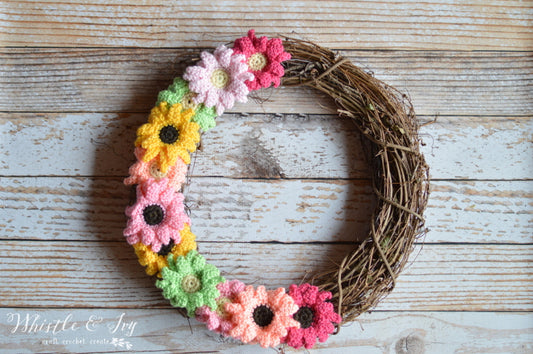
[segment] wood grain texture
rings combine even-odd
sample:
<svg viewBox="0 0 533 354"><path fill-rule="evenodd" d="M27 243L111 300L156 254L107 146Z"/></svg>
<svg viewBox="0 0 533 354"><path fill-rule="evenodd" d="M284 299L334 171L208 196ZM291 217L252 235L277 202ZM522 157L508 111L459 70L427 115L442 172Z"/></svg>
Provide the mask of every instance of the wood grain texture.
<svg viewBox="0 0 533 354"><path fill-rule="evenodd" d="M187 189L186 202L191 211L194 232L204 241L247 242L253 241L300 242L352 242L367 235L373 199L368 181L288 180L237 180L222 178L195 178ZM122 231L126 223L124 208L130 192L121 183L121 179L91 178L0 177L0 239L123 241ZM430 199L426 215L429 234L424 241L431 243L532 243L533 187L529 181L440 181L432 183Z"/></svg>
<svg viewBox="0 0 533 354"><path fill-rule="evenodd" d="M174 2L159 0L141 4L134 1L63 1L51 0L37 3L29 1L3 1L2 6L4 35L0 44L6 46L26 46L30 45L72 47L92 46L147 47L185 47L212 46L231 41L252 28L265 35L294 34L333 48L351 48L355 46L366 49L382 48L488 50L492 49L523 50L532 49L532 8L530 3L519 1L493 1L477 0L464 4L451 1L432 1L416 4L393 0L383 1L287 1L279 2L219 1L215 2L203 0Z"/></svg>
<svg viewBox="0 0 533 354"><path fill-rule="evenodd" d="M165 89L175 76L180 76L193 57L198 56L200 50L168 49L127 49L121 48L103 49L57 48L5 48L0 51L0 87L6 93L0 97L0 111L51 112L93 111L104 112L146 112L152 107L159 91ZM360 51L349 50L339 52L383 81L410 95L418 115L530 115L533 110L533 56L529 52ZM256 95L267 101L260 104L238 104L230 111L237 112L275 113L332 113L332 104L322 96L304 88L280 89L262 91Z"/></svg>
<svg viewBox="0 0 533 354"><path fill-rule="evenodd" d="M2 276L0 280L0 295L3 307L86 307L133 308L170 307L154 284L153 279L147 276L138 264L132 248L125 242L11 241L6 239L0 252ZM422 251L416 248L407 269L400 275L395 291L377 306L378 310L438 311L531 311L533 307L533 286L530 280L533 275L533 266L530 261L533 256L533 247L529 245L469 245L465 253L465 245L425 244ZM252 285L268 284L268 288L285 287L294 282L299 283L312 272L324 268L330 262L338 262L347 250L345 245L338 245L250 243L213 243L199 242L199 249L209 262L217 266L228 279L237 279ZM264 269L276 269L276 272L265 272Z"/></svg>
<svg viewBox="0 0 533 354"><path fill-rule="evenodd" d="M202 151L195 153L191 176L223 176L235 178L368 178L369 174L358 132L350 121L332 116L314 115L260 115L226 114L218 119L218 126L202 136ZM0 113L0 140L18 149L0 149L0 175L23 176L39 175L62 176L125 176L135 158L132 152L136 129L146 121L146 114L86 114L68 113L60 114ZM533 165L533 117L517 118L495 117L440 117L436 122L421 128L422 150L431 168L432 179L527 179L532 177ZM421 117L422 123L429 119Z"/></svg>
<svg viewBox="0 0 533 354"><path fill-rule="evenodd" d="M450 0L317 1L185 1L21 0L0 2L0 262L0 352L5 353L78 352L122 353L131 351L156 353L183 352L265 353L272 351L223 341L195 322L179 317L144 273L122 235L125 205L132 196L121 181L133 159L132 144L137 127L144 122L159 90L166 88L202 50L232 41L252 28L265 35L290 34L328 46L411 97L421 123L438 120L421 128L422 148L431 169L431 192L426 217L429 234L419 241L393 293L378 305L374 312L364 314L313 353L529 353L533 351L533 143L533 3L526 1L473 0L467 3ZM227 275L255 285L285 286L340 258L354 240L366 236L373 200L359 136L348 121L336 118L330 101L308 89L280 89L262 91L221 118L216 129L204 135L202 149L195 158L186 195L201 252ZM14 331L10 313L38 315L41 322L61 321L70 315L83 326L92 315L103 319L97 331ZM130 337L124 332L110 333L110 326L122 315L137 326ZM112 338L122 338L122 346L109 344Z"/></svg>
<svg viewBox="0 0 533 354"><path fill-rule="evenodd" d="M272 349L264 349L256 345L243 345L225 340L207 331L203 325L193 320L189 323L172 309L76 309L31 309L0 309L0 344L3 348L3 353L84 352L112 353L123 352L129 343L133 352L149 348L151 353L174 352L266 353L272 353ZM487 313L483 312L386 312L376 311L371 314L364 314L353 324L342 327L338 335L331 336L325 344L318 343L311 353L345 353L355 350L359 353L420 353L422 348L427 353L485 353L489 350L496 353L509 353L526 354L533 350L533 327L528 313L518 312ZM39 322L62 323L68 318L66 329L55 332L26 331L24 327L26 316ZM114 337L123 339L123 347L110 343ZM288 348L284 348L285 352L303 352Z"/></svg>

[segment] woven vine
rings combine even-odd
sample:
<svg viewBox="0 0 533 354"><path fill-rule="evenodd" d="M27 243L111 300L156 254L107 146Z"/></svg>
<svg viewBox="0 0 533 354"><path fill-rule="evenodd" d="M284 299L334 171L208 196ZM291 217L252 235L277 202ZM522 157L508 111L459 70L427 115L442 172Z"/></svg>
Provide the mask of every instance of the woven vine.
<svg viewBox="0 0 533 354"><path fill-rule="evenodd" d="M314 275L313 283L323 290L333 292L333 301L344 322L351 321L364 312L372 308L394 288L397 277L404 267L413 248L414 241L425 234L423 212L426 206L429 192L429 169L420 150L419 128L411 101L396 89L384 83L355 65L348 59L313 43L286 37L283 45L293 58L285 63L284 86L306 86L311 87L331 97L337 106L338 116L351 118L363 137L367 160L371 167L373 190L377 203L371 219L369 236L361 243L354 242L354 249L337 264L325 271Z"/></svg>

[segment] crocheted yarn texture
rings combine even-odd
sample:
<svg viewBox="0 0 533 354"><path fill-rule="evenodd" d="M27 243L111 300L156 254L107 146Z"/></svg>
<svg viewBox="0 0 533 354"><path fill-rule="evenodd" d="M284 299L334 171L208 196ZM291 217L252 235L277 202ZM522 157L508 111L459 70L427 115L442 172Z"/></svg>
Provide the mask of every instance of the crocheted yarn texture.
<svg viewBox="0 0 533 354"><path fill-rule="evenodd" d="M205 323L209 330L237 339L245 343L257 343L264 347L272 347L284 343L295 348L312 348L318 341L323 343L342 321L343 292L332 285L331 292L308 283L270 290L262 286L253 287L236 280L226 280L215 266L208 263L197 251L195 236L191 231L191 221L185 212L184 199L181 189L186 179L187 167L200 140L200 131L205 132L217 125L215 119L237 102L245 102L250 91L279 86L285 71L282 63L292 58L279 38L256 37L254 30L250 30L247 36L237 39L231 48L222 45L212 53L205 51L201 53L201 60L194 66L187 67L182 78L178 78L165 90L159 93L156 105L151 111L147 122L138 129L135 144L136 162L129 168L129 177L123 182L127 185L136 185L136 202L125 209L128 220L124 233L128 243L132 244L141 265L146 266L146 273L157 277L156 285L173 306L184 309L187 315ZM338 276L340 286L343 280ZM332 300L338 303L336 309ZM386 264L390 272L390 264Z"/></svg>

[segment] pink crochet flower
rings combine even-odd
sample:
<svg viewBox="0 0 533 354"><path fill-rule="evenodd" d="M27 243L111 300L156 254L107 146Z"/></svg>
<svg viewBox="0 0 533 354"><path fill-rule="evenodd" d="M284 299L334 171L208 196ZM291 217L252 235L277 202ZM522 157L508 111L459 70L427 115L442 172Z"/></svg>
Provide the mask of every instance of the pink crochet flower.
<svg viewBox="0 0 533 354"><path fill-rule="evenodd" d="M229 331L233 328L234 324L229 320L228 315L224 308L226 303L233 302L235 299L237 294L241 292L245 289L245 284L237 280L232 280L216 285L221 295L216 299L217 309L214 311L207 306L202 306L196 310L196 319L201 322L206 323L208 329L227 336L229 335Z"/></svg>
<svg viewBox="0 0 533 354"><path fill-rule="evenodd" d="M254 79L245 83L250 90L256 90L268 87L273 83L275 88L280 85L280 79L284 74L284 69L281 65L282 62L291 58L290 54L284 51L282 40L278 38L269 39L265 36L258 38L255 36L255 32L252 28L248 33L247 37L243 37L236 40L233 48L235 53L244 55L250 71L254 74Z"/></svg>
<svg viewBox="0 0 533 354"><path fill-rule="evenodd" d="M221 115L225 109L231 109L235 102L246 102L249 91L245 83L246 80L252 80L253 76L248 70L248 66L243 62L245 59L243 55L233 55L233 50L222 45L217 48L213 54L205 51L201 53L201 60L198 65L187 67L183 78L189 81L189 89L198 94L193 100L198 104L203 103L207 108L215 106L217 115Z"/></svg>
<svg viewBox="0 0 533 354"><path fill-rule="evenodd" d="M299 309L290 296L285 293L285 289L281 288L270 291L266 291L264 286L259 286L256 291L252 286L247 286L244 291L237 294L234 302L225 304L225 311L230 314L232 322L234 326L229 332L230 336L238 339L245 343L254 342L258 342L262 347L275 346L281 342L281 339L287 335L287 328L291 327L295 327L299 328L299 323L291 317Z"/></svg>
<svg viewBox="0 0 533 354"><path fill-rule="evenodd" d="M150 180L143 184L137 186L137 199L135 204L131 207L127 207L125 212L129 218L124 234L127 238L128 244L133 244L141 242L147 246L151 246L152 252L159 252L161 246L169 243L171 238L176 245L180 243L180 232L184 227L185 223L190 224L190 219L185 213L183 204L184 196L180 193L175 192L173 188L169 187L167 178L160 181Z"/></svg>
<svg viewBox="0 0 533 354"><path fill-rule="evenodd" d="M146 150L140 147L136 147L134 151L137 161L129 169L130 176L124 180L124 185L132 185L144 183L151 179L158 181L164 178L168 178L168 185L176 191L180 191L182 184L186 181L187 165L183 160L178 157L176 164L169 167L168 171L164 174L160 169L157 157L145 163L142 159L146 151Z"/></svg>
<svg viewBox="0 0 533 354"><path fill-rule="evenodd" d="M293 318L299 322L301 328L289 328L287 336L282 340L289 345L297 349L303 346L308 349L312 348L316 342L317 338L321 342L326 341L328 337L335 329L334 323L340 323L342 319L334 310L334 306L331 302L327 302L332 296L331 292L319 291L318 287L306 283L299 286L293 284L290 286L289 293L299 307L298 311L294 314Z"/></svg>

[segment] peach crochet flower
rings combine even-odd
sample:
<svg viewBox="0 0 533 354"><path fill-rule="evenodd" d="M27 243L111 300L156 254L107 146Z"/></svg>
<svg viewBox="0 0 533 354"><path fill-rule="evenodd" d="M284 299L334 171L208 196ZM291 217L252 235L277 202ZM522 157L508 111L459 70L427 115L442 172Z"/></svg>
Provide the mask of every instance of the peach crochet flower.
<svg viewBox="0 0 533 354"><path fill-rule="evenodd" d="M220 292L220 296L216 299L217 307L215 311L211 310L208 306L202 306L196 310L196 319L201 322L205 323L208 329L224 335L224 336L228 336L229 331L233 328L234 324L229 319L228 313L225 311L224 307L226 303L234 301L237 294L243 291L245 287L245 284L237 280L233 280L217 284L217 288Z"/></svg>
<svg viewBox="0 0 533 354"><path fill-rule="evenodd" d="M134 153L137 158L137 162L132 165L129 169L130 176L124 180L124 185L130 185L141 184L151 179L155 179L157 181L163 178L168 178L168 185L176 191L180 191L182 184L186 181L187 165L181 158L178 158L175 165L170 166L167 172L163 173L159 167L158 159L157 157L147 162L143 162L143 157L146 151L146 150L139 147L134 149Z"/></svg>
<svg viewBox="0 0 533 354"><path fill-rule="evenodd" d="M283 43L280 38L269 39L263 36L259 38L255 37L255 32L253 29L249 31L247 36L237 39L234 44L234 52L237 54L243 54L249 67L249 71L253 73L254 79L246 82L247 87L252 91L268 87L272 84L277 88L280 84L280 80L284 73L284 69L280 63L291 58L290 54L284 51Z"/></svg>
<svg viewBox="0 0 533 354"><path fill-rule="evenodd" d="M168 244L171 239L176 243L180 243L180 232L183 228L185 223L190 224L190 219L185 213L183 204L184 196L180 193L176 193L173 189L168 187L168 182L165 178L160 181L150 180L143 184L137 186L137 199L135 204L131 207L127 207L125 213L129 218L124 234L127 238L128 243L133 245L139 242L151 247L153 252L158 252L162 245Z"/></svg>
<svg viewBox="0 0 533 354"><path fill-rule="evenodd" d="M291 317L299 309L290 296L285 293L285 289L281 288L270 291L266 291L264 286L259 286L256 291L252 286L247 286L244 291L240 292L233 303L227 303L225 306L225 311L231 315L231 320L234 325L229 334L245 343L254 342L258 342L262 347L277 346L281 341L281 339L287 335L287 328L291 327L295 327L299 328L300 324Z"/></svg>
<svg viewBox="0 0 533 354"><path fill-rule="evenodd" d="M201 53L201 60L198 65L187 67L183 77L184 79L189 81L189 89L198 94L193 100L198 104L203 103L207 108L215 106L217 115L222 115L225 109L231 109L235 102L246 102L249 91L244 81L253 80L253 76L248 70L247 64L243 62L245 59L243 55L233 55L233 50L222 45L217 48L213 54L205 51Z"/></svg>
<svg viewBox="0 0 533 354"><path fill-rule="evenodd" d="M283 341L294 348L299 349L302 345L307 349L312 348L318 339L320 342L324 342L335 329L334 323L340 323L342 319L335 311L332 303L327 301L332 297L332 293L325 291L319 291L318 287L306 283L299 286L294 284L290 286L289 294L300 308L293 317L300 323L300 328L289 328L287 337Z"/></svg>

